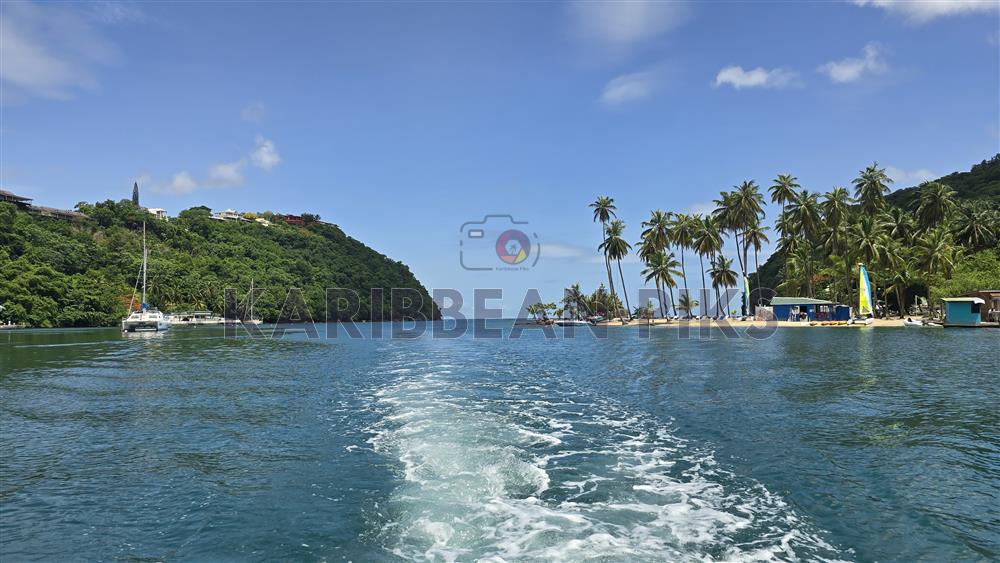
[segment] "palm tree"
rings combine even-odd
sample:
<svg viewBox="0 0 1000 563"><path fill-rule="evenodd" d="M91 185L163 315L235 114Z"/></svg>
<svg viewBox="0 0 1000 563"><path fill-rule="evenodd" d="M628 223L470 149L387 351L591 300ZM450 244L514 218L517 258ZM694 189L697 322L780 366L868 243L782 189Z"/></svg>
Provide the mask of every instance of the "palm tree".
<svg viewBox="0 0 1000 563"><path fill-rule="evenodd" d="M607 237L600 247L605 252L609 259L617 261L620 275L621 285L626 307L626 314L630 312L630 307L621 264L621 259L626 256L631 248L630 244L626 242L623 236L625 226L624 222L618 219L613 219L607 227Z"/></svg>
<svg viewBox="0 0 1000 563"><path fill-rule="evenodd" d="M676 312L672 287L676 285L673 276L681 273L676 270L678 263L674 258L673 253L667 254L662 252L652 255L647 262L647 266L642 272L647 283L651 281L655 282L661 306L661 316L666 317L664 301L661 287L666 286L670 289L670 298L671 306Z"/></svg>
<svg viewBox="0 0 1000 563"><path fill-rule="evenodd" d="M864 213L873 215L882 210L885 205L885 196L890 191L888 185L894 182L888 176L883 168L879 168L877 161L860 172L858 177L852 182L855 187L855 197L859 202Z"/></svg>
<svg viewBox="0 0 1000 563"><path fill-rule="evenodd" d="M842 224L845 220L850 210L851 198L849 192L844 188L839 186L824 194L824 201L820 204L827 226L836 227Z"/></svg>
<svg viewBox="0 0 1000 563"><path fill-rule="evenodd" d="M885 291L894 293L901 318L906 316L907 311L905 299L907 288L912 284L914 277L910 255L900 243L892 241L888 255L889 277L889 283Z"/></svg>
<svg viewBox="0 0 1000 563"><path fill-rule="evenodd" d="M912 217L912 213L898 207L891 207L883 216L887 231L888 236L897 241L908 245L912 239L914 229Z"/></svg>
<svg viewBox="0 0 1000 563"><path fill-rule="evenodd" d="M757 279L758 295L758 307L761 303L760 270L759 266L758 254L763 245L770 242L766 233L770 229L757 223L749 228L745 233L744 237L746 242L754 248L755 270Z"/></svg>
<svg viewBox="0 0 1000 563"><path fill-rule="evenodd" d="M728 297L728 288L735 286L737 282L736 273L732 268L732 259L719 255L712 265L710 273L712 284L717 293L717 316L722 317L720 310L722 299L718 295L720 287L725 289Z"/></svg>
<svg viewBox="0 0 1000 563"><path fill-rule="evenodd" d="M786 203L794 200L797 195L797 189L801 187L797 182L797 178L789 174L780 174L773 180L773 184L769 189L772 203L779 203L782 207L782 213L784 213Z"/></svg>
<svg viewBox="0 0 1000 563"><path fill-rule="evenodd" d="M791 203L787 210L791 217L792 225L794 230L804 235L811 243L815 243L822 225L821 210L818 200L817 194L811 193L807 190L803 190Z"/></svg>
<svg viewBox="0 0 1000 563"><path fill-rule="evenodd" d="M858 256L869 268L882 262L887 246L887 239L884 229L885 225L874 216L863 214L853 226L853 239L851 244L855 247ZM869 271L873 297L876 295L876 278L873 272Z"/></svg>
<svg viewBox="0 0 1000 563"><path fill-rule="evenodd" d="M953 229L956 242L975 250L986 248L992 244L997 234L991 226L988 210L978 209L972 206L963 206L957 215Z"/></svg>
<svg viewBox="0 0 1000 563"><path fill-rule="evenodd" d="M641 224L645 228L640 237L644 240L648 240L654 250L659 252L664 250L669 246L671 237L671 213L657 210L651 212L651 216L649 220Z"/></svg>
<svg viewBox="0 0 1000 563"><path fill-rule="evenodd" d="M735 222L738 230L742 231L743 236L741 268L744 275L748 269L748 258L749 244L746 239L746 230L759 223L764 216L763 206L764 200L758 185L752 180L741 182L734 193L734 208Z"/></svg>
<svg viewBox="0 0 1000 563"><path fill-rule="evenodd" d="M712 257L722 248L722 240L719 232L712 217L710 216L701 217L697 214L695 217L699 220L700 226L694 235L693 246L694 250L698 253L700 262L703 284L702 290L704 302L707 303L708 299L707 290L708 289L705 275L704 260L705 256ZM707 314L704 303L701 310L703 315Z"/></svg>
<svg viewBox="0 0 1000 563"><path fill-rule="evenodd" d="M931 288L933 276L939 273L948 275L955 264L955 250L952 244L951 234L942 227L930 230L918 239L915 251L916 265L925 273L928 290L928 303L933 312L933 304L931 300Z"/></svg>
<svg viewBox="0 0 1000 563"><path fill-rule="evenodd" d="M584 305L584 296L581 290L579 283L575 283L565 290L562 302L564 306L564 310L571 314L571 318L576 319L580 319L580 310Z"/></svg>
<svg viewBox="0 0 1000 563"><path fill-rule="evenodd" d="M602 227L602 242L607 239L607 226L612 217L616 217L616 209L613 198L606 196L599 196L594 202L589 205L593 210L593 222L601 221ZM615 291L611 269L610 259L605 251L605 262L611 296L615 296Z"/></svg>
<svg viewBox="0 0 1000 563"><path fill-rule="evenodd" d="M697 230L697 224L699 223L694 216L687 214L676 214L669 231L671 244L680 250L680 255L681 271L684 284L685 293L689 293L689 288L686 276L685 257L684 251L689 248L693 248L694 236Z"/></svg>
<svg viewBox="0 0 1000 563"><path fill-rule="evenodd" d="M919 224L925 230L935 227L947 219L956 206L954 199L956 192L946 185L936 182L928 182L921 186L919 198L916 209Z"/></svg>
<svg viewBox="0 0 1000 563"><path fill-rule="evenodd" d="M805 241L801 244L797 245L795 249L789 256L787 261L788 273L786 277L786 282L778 288L785 289L793 285L800 288L804 286L806 289L807 297L813 298L813 279L820 265L809 242Z"/></svg>
<svg viewBox="0 0 1000 563"><path fill-rule="evenodd" d="M691 318L692 311L699 306L699 301L695 299L692 299L689 293L683 293L678 300L679 309L686 312L686 318Z"/></svg>

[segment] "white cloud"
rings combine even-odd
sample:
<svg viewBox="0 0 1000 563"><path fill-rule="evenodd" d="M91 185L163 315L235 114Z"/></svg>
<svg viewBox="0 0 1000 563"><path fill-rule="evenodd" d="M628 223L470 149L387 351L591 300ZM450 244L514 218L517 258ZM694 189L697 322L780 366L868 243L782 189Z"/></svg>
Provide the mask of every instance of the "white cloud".
<svg viewBox="0 0 1000 563"><path fill-rule="evenodd" d="M652 38L681 24L687 18L688 8L686 3L675 1L654 2L650 1L579 1L569 4L570 17L577 32L584 38L593 40L613 48L620 48Z"/></svg>
<svg viewBox="0 0 1000 563"><path fill-rule="evenodd" d="M886 166L886 173L893 180L897 187L905 187L936 179L940 177L941 175L924 168L907 171L893 166Z"/></svg>
<svg viewBox="0 0 1000 563"><path fill-rule="evenodd" d="M166 184L156 185L152 187L152 192L178 195L187 194L193 192L198 186L192 176L186 170L175 174L170 182Z"/></svg>
<svg viewBox="0 0 1000 563"><path fill-rule="evenodd" d="M932 20L941 17L980 12L997 11L1000 7L1000 3L995 0L852 0L856 6L869 6L884 9L889 13L901 16L910 23L921 24Z"/></svg>
<svg viewBox="0 0 1000 563"><path fill-rule="evenodd" d="M220 187L230 187L239 186L244 183L244 179L242 170L246 161L242 159L236 162L215 164L209 168L208 177L205 183L206 185Z"/></svg>
<svg viewBox="0 0 1000 563"><path fill-rule="evenodd" d="M711 202L697 202L689 205L685 212L691 214L710 215L717 207L715 203Z"/></svg>
<svg viewBox="0 0 1000 563"><path fill-rule="evenodd" d="M264 104L260 102L251 102L245 106L241 112L241 119L245 121L256 122L260 122L263 118L267 109Z"/></svg>
<svg viewBox="0 0 1000 563"><path fill-rule="evenodd" d="M600 97L600 101L608 105L616 105L641 99L647 97L652 93L655 83L655 76L653 72L640 72L620 76L613 79L606 85Z"/></svg>
<svg viewBox="0 0 1000 563"><path fill-rule="evenodd" d="M252 163L259 168L269 171L282 162L282 160L276 149L274 142L258 135L256 139L256 145L250 156Z"/></svg>
<svg viewBox="0 0 1000 563"><path fill-rule="evenodd" d="M594 251L589 251L579 246L553 243L546 243L541 246L540 255L546 258L557 258L561 259L570 258L574 258L593 255Z"/></svg>
<svg viewBox="0 0 1000 563"><path fill-rule="evenodd" d="M248 162L268 172L282 161L273 142L258 135L256 139L255 147L248 156L232 162L217 163L210 166L203 181L196 181L192 175L186 171L174 174L171 181L165 184L155 184L147 174L140 177L144 182L153 183L152 191L160 193L179 195L190 193L200 188L224 188L242 186L245 182L245 172Z"/></svg>
<svg viewBox="0 0 1000 563"><path fill-rule="evenodd" d="M797 84L798 77L795 72L780 68L769 70L759 67L745 71L741 66L729 66L720 70L716 77L715 82L716 87L728 84L736 89L749 88L783 88Z"/></svg>
<svg viewBox="0 0 1000 563"><path fill-rule="evenodd" d="M889 69L883 58L883 48L877 43L867 43L863 50L863 56L859 58L847 58L837 61L832 61L818 67L817 71L827 75L835 83L844 83L853 82L859 79L866 73L882 73Z"/></svg>
<svg viewBox="0 0 1000 563"><path fill-rule="evenodd" d="M118 49L103 37L94 26L71 5L53 4L36 5L29 2L4 2L3 16L0 20L0 84L6 98L17 100L30 97L41 97L51 99L70 99L78 90L95 90L98 84L93 71L96 66L110 64L118 58Z"/></svg>

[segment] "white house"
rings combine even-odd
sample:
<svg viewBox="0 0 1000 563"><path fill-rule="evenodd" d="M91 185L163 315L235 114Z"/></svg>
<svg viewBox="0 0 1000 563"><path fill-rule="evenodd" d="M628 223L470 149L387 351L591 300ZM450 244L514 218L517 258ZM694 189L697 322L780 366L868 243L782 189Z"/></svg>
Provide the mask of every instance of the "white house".
<svg viewBox="0 0 1000 563"><path fill-rule="evenodd" d="M160 208L147 208L147 211L151 214L156 218L166 220L168 219L167 210Z"/></svg>
<svg viewBox="0 0 1000 563"><path fill-rule="evenodd" d="M213 219L225 221L240 221L245 222L250 221L242 216L236 211L232 209L227 209L223 211L218 213L217 213L212 216Z"/></svg>

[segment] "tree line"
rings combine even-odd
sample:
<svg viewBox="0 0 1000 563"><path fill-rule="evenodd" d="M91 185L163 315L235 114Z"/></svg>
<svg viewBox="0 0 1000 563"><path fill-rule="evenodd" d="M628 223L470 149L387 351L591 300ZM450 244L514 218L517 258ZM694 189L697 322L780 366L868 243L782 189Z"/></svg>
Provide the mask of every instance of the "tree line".
<svg viewBox="0 0 1000 563"><path fill-rule="evenodd" d="M866 265L879 306L877 316L906 315L914 311L933 315L936 300L962 292L1000 287L1000 155L972 168L980 187L970 187L965 175L948 176L962 185L966 199L941 181L925 182L915 189L896 192L896 206L887 199L893 181L877 162L860 170L848 189L838 185L823 194L804 189L793 174L777 174L766 191L771 202L781 207L771 226L765 224L765 191L753 180L747 180L720 194L711 213L695 214L653 210L634 246L625 239L626 224L618 217L613 197L601 196L589 205L594 223L600 223L603 237L598 249L603 256L608 282L588 297L575 285L566 291L561 312L602 311L609 316L627 318L648 314L648 304L631 309L621 261L634 250L643 263L643 282L654 285L659 296L659 315L692 317L697 308L699 315L721 317L731 313L724 310L730 289L742 286L740 274L747 275L752 297L751 308L768 297L758 289L772 287L781 294L814 298L819 297L846 304L857 304L858 264ZM694 275L701 280L698 296L689 291L688 253L697 258ZM776 250L762 269L758 254L771 240L776 235ZM728 239L736 249L731 258L723 250ZM750 314L742 304L737 314ZM714 311L709 305L714 291ZM915 308L918 296L924 303Z"/></svg>

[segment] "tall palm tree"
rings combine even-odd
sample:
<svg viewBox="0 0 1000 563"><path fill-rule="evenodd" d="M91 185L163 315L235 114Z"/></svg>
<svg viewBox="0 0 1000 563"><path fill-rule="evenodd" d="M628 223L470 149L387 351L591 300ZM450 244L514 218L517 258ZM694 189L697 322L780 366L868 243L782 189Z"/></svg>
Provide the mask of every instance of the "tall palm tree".
<svg viewBox="0 0 1000 563"><path fill-rule="evenodd" d="M815 243L820 232L822 224L820 203L819 205L817 194L811 193L807 190L803 190L791 203L788 207L787 211L793 224L793 229L805 236L809 242Z"/></svg>
<svg viewBox="0 0 1000 563"><path fill-rule="evenodd" d="M641 223L645 230L641 233L642 240L648 240L654 250L663 252L669 245L671 236L671 213L658 210L651 212L650 220Z"/></svg>
<svg viewBox="0 0 1000 563"><path fill-rule="evenodd" d="M593 210L593 222L601 221L602 226L602 242L607 239L607 226L612 217L616 217L616 208L613 198L606 196L599 196L594 202L589 205ZM611 269L610 259L605 251L604 255L606 268L611 295L615 296L615 291Z"/></svg>
<svg viewBox="0 0 1000 563"><path fill-rule="evenodd" d="M931 300L931 289L933 278L937 273L948 275L954 266L955 256L955 249L952 243L951 235L943 226L930 230L918 239L915 251L916 265L925 273L928 290L928 304L933 312L933 304Z"/></svg>
<svg viewBox="0 0 1000 563"><path fill-rule="evenodd" d="M653 281L656 286L661 307L661 316L666 317L665 305L661 288L664 286L670 288L670 302L671 308L676 312L672 288L676 284L674 280L674 276L679 274L676 268L679 264L674 258L673 253L667 254L661 252L651 256L647 262L647 266L642 272L647 283Z"/></svg>
<svg viewBox="0 0 1000 563"><path fill-rule="evenodd" d="M623 237L624 230L625 226L624 222L618 219L614 219L609 224L607 228L607 237L601 247L605 252L610 260L616 260L618 264L622 291L625 300L626 310L626 314L629 314L631 309L629 302L622 269L621 264L621 259L625 257L631 249L631 246Z"/></svg>
<svg viewBox="0 0 1000 563"><path fill-rule="evenodd" d="M846 219L850 210L851 199L850 194L845 188L839 186L824 194L824 200L820 205L827 226L832 227L840 226Z"/></svg>
<svg viewBox="0 0 1000 563"><path fill-rule="evenodd" d="M853 226L852 239L851 243L856 249L857 255L869 268L869 280L872 285L873 298L876 294L878 276L870 268L881 263L886 252L887 240L884 229L885 225L875 216L863 214Z"/></svg>
<svg viewBox="0 0 1000 563"><path fill-rule="evenodd" d="M894 182L886 173L885 168L879 168L877 161L860 172L858 177L852 182L855 187L855 197L860 204L863 212L870 215L874 215L883 209L885 205L885 196L890 190L888 185Z"/></svg>
<svg viewBox="0 0 1000 563"><path fill-rule="evenodd" d="M754 248L755 270L757 279L758 295L758 307L761 303L760 270L758 258L758 254L763 245L770 242L766 233L770 228L762 226L758 222L747 229L744 236L747 243ZM749 314L749 310L745 313Z"/></svg>
<svg viewBox="0 0 1000 563"><path fill-rule="evenodd" d="M717 316L721 317L723 313L720 310L722 300L718 293L720 288L725 288L728 299L728 288L735 286L737 282L736 273L732 268L732 260L720 255L713 262L710 273L712 284L717 293Z"/></svg>
<svg viewBox="0 0 1000 563"><path fill-rule="evenodd" d="M670 241L673 246L677 247L680 252L681 271L683 280L685 293L689 293L689 288L686 276L685 257L685 250L693 247L694 236L697 230L697 225L698 221L691 215L687 214L675 214L670 231Z"/></svg>
<svg viewBox="0 0 1000 563"><path fill-rule="evenodd" d="M915 277L912 267L913 261L907 249L898 242L892 241L889 248L887 263L889 271L888 284L885 289L886 293L894 293L901 318L906 316L907 310L905 298L907 289L913 282Z"/></svg>
<svg viewBox="0 0 1000 563"><path fill-rule="evenodd" d="M749 244L746 238L746 232L752 225L757 225L764 216L764 200L758 185L752 180L741 182L734 193L734 208L735 220L738 230L742 232L743 239L742 250L742 259L740 263L743 274L748 271L748 258ZM736 241L739 247L739 240Z"/></svg>
<svg viewBox="0 0 1000 563"><path fill-rule="evenodd" d="M947 219L956 206L954 199L957 193L948 186L937 182L928 182L921 186L916 209L917 218L920 225L924 230L934 228Z"/></svg>
<svg viewBox="0 0 1000 563"><path fill-rule="evenodd" d="M696 215L695 217L699 219L700 226L695 233L693 243L693 248L699 256L702 276L702 296L704 300L701 309L703 316L707 313L706 309L708 300L707 290L708 290L705 273L704 262L705 257L714 257L716 253L720 251L722 247L722 239L718 229L711 215L703 217Z"/></svg>
<svg viewBox="0 0 1000 563"><path fill-rule="evenodd" d="M782 213L785 212L786 203L794 200L797 194L797 191L801 186L797 183L798 179L790 174L780 174L773 180L773 184L769 189L772 203L779 203L782 207Z"/></svg>

